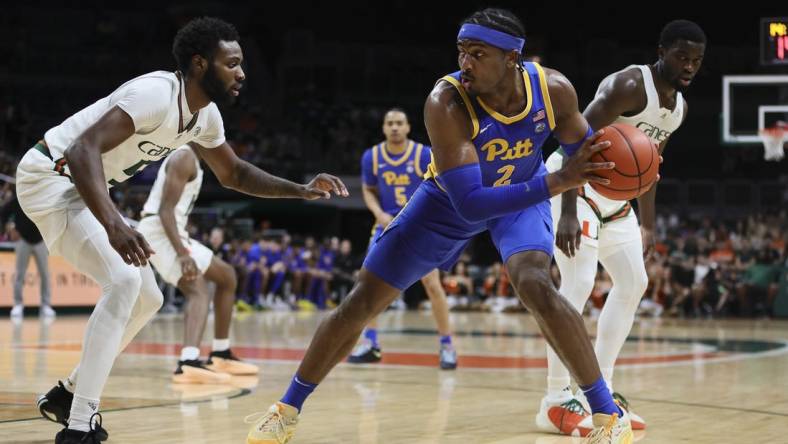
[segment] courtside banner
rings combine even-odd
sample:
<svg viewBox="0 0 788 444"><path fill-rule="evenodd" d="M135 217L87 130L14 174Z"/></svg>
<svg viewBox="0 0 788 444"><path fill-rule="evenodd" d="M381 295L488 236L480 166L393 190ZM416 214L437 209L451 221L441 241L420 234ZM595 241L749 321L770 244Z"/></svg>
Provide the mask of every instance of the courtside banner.
<svg viewBox="0 0 788 444"><path fill-rule="evenodd" d="M53 307L72 306L94 306L100 297L101 289L92 279L80 273L61 257L50 256L48 260L50 277L51 301ZM15 253L6 251L0 251L0 307L11 307L13 303L13 288L15 277ZM33 256L31 255L26 274L23 290L24 305L28 307L36 306L40 304L39 274Z"/></svg>

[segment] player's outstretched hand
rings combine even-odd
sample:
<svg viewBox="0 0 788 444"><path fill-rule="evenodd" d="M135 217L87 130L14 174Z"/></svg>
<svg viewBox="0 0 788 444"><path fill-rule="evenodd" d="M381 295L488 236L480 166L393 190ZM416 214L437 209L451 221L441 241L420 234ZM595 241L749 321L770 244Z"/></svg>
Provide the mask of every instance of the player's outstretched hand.
<svg viewBox="0 0 788 444"><path fill-rule="evenodd" d="M616 166L614 162L592 162L590 157L610 147L610 142L606 141L601 141L597 143L597 139L605 132L603 130L599 130L586 140L576 152L566 160L562 168L558 172L567 186L573 188L582 186L588 182L593 182L603 184L609 184L609 180L595 174L595 170L601 170L612 169Z"/></svg>
<svg viewBox="0 0 788 444"><path fill-rule="evenodd" d="M125 263L139 267L147 265L147 259L155 252L149 245L142 234L128 226L124 221L120 220L105 227L111 246L118 252Z"/></svg>
<svg viewBox="0 0 788 444"><path fill-rule="evenodd" d="M316 176L307 184L305 186L303 198L309 200L313 200L322 198L326 199L330 198L332 191L336 196L346 197L349 195L346 187L342 181L338 177L325 173L321 173Z"/></svg>

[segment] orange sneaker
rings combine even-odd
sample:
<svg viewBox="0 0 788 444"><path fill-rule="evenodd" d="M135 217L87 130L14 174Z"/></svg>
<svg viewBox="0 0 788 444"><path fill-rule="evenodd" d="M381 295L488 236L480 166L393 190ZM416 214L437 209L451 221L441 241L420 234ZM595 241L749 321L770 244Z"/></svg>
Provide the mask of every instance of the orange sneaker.
<svg viewBox="0 0 788 444"><path fill-rule="evenodd" d="M224 351L211 351L206 367L216 372L226 373L230 375L255 375L259 373L259 367L253 364L248 363L241 360L232 354L232 350L228 349Z"/></svg>
<svg viewBox="0 0 788 444"><path fill-rule="evenodd" d="M230 382L231 376L225 373L219 373L208 368L199 359L193 360L178 361L178 366L173 375L173 382L180 384L225 384Z"/></svg>

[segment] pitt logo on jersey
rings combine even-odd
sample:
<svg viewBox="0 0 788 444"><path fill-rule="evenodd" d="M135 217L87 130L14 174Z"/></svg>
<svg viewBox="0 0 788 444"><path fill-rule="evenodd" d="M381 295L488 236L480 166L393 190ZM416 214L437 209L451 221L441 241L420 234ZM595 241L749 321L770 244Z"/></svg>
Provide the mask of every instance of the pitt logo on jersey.
<svg viewBox="0 0 788 444"><path fill-rule="evenodd" d="M511 148L507 140L500 138L496 138L487 142L481 147L481 151L486 153L485 159L488 163L497 160L513 160L528 156L533 154L533 144L530 138L519 141Z"/></svg>
<svg viewBox="0 0 788 444"><path fill-rule="evenodd" d="M381 174L387 186L407 186L411 184L411 182L409 174L398 174L393 171L386 171Z"/></svg>

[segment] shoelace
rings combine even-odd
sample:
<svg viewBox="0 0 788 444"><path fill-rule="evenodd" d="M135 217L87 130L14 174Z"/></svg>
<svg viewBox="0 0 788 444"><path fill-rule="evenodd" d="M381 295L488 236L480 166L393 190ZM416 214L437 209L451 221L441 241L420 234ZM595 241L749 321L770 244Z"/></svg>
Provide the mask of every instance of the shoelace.
<svg viewBox="0 0 788 444"><path fill-rule="evenodd" d="M612 395L613 398L619 406L624 408L625 409L629 410L629 403L627 399L624 396L617 392L614 392Z"/></svg>
<svg viewBox="0 0 788 444"><path fill-rule="evenodd" d="M97 412L92 414L89 420L89 432L83 436L79 442L89 444L100 444L100 440L97 436L98 429L102 426L102 419L101 413Z"/></svg>
<svg viewBox="0 0 788 444"><path fill-rule="evenodd" d="M588 436L587 443L592 444L598 443L602 443L601 439L612 436L612 428L616 425L618 417L618 413L613 413L605 426L600 429L596 429Z"/></svg>
<svg viewBox="0 0 788 444"><path fill-rule="evenodd" d="M269 410L264 412L255 412L245 417L244 422L247 424L254 424L263 419L267 419L259 426L258 430L261 432L270 431L274 432L278 441L282 442L286 436L285 429L286 424L283 415L279 411L273 412Z"/></svg>
<svg viewBox="0 0 788 444"><path fill-rule="evenodd" d="M560 406L571 412L583 416L587 416L589 413L578 400L573 398L566 402Z"/></svg>

